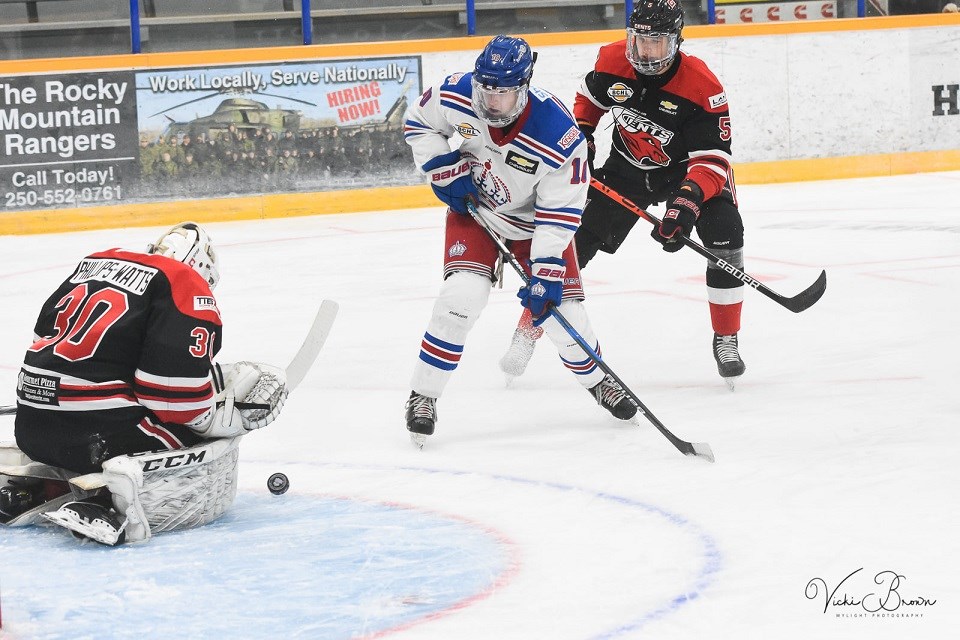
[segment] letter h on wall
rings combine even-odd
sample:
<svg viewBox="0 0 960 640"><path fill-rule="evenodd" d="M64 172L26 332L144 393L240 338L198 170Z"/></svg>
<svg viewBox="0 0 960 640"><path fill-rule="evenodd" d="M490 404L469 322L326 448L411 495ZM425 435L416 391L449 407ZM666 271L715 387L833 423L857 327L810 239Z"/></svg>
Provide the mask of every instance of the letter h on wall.
<svg viewBox="0 0 960 640"><path fill-rule="evenodd" d="M960 90L960 85L956 84L950 85L936 85L932 86L934 97L934 108L932 115L936 116L951 115L956 115L960 114L960 105L958 105L958 90ZM949 109L944 112L944 105L949 105Z"/></svg>

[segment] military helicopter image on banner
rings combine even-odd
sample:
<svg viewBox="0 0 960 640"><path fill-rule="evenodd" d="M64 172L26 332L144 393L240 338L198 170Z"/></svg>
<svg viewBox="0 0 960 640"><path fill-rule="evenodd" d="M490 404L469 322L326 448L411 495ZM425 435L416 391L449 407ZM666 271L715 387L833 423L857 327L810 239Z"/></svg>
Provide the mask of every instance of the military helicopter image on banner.
<svg viewBox="0 0 960 640"><path fill-rule="evenodd" d="M409 155L402 138L403 115L410 100L418 98L423 84L419 57L326 61L233 67L177 69L136 73L140 179L137 193L144 198L320 190L417 183L409 170Z"/></svg>

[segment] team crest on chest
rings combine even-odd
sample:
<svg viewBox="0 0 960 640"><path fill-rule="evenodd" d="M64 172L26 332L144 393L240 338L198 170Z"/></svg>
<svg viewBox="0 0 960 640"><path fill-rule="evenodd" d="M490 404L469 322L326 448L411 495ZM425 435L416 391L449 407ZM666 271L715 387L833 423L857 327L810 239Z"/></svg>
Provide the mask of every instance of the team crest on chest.
<svg viewBox="0 0 960 640"><path fill-rule="evenodd" d="M663 166L669 165L670 158L665 149L674 136L673 132L648 119L642 114L630 109L617 107L612 110L619 134L630 155L627 159L633 164L640 167Z"/></svg>
<svg viewBox="0 0 960 640"><path fill-rule="evenodd" d="M458 240L454 244L449 247L448 253L449 257L453 258L462 256L466 252L467 248L465 244Z"/></svg>

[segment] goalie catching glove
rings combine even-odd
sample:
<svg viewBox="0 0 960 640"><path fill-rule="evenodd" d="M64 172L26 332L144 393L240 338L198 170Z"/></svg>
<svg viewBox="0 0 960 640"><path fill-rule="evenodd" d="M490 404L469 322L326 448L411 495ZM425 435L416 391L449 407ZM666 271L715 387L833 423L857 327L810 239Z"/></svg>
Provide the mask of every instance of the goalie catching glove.
<svg viewBox="0 0 960 640"><path fill-rule="evenodd" d="M259 363L243 361L225 365L214 364L212 372L217 393L215 397L216 407L212 417L204 426L195 429L201 436L209 438L228 438L243 435L247 432L267 426L277 418L284 404L288 394L285 371L279 368Z"/></svg>

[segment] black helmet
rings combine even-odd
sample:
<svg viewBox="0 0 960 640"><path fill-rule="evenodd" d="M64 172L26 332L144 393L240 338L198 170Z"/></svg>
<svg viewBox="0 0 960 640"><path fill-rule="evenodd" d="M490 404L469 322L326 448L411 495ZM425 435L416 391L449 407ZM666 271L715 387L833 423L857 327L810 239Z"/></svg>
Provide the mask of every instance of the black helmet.
<svg viewBox="0 0 960 640"><path fill-rule="evenodd" d="M646 75L659 75L668 69L676 56L682 41L683 11L680 0L641 0L630 15L627 37L626 58L639 73Z"/></svg>

